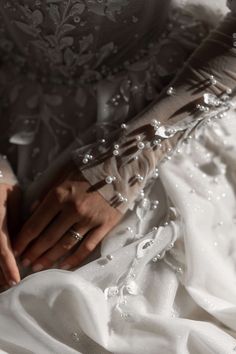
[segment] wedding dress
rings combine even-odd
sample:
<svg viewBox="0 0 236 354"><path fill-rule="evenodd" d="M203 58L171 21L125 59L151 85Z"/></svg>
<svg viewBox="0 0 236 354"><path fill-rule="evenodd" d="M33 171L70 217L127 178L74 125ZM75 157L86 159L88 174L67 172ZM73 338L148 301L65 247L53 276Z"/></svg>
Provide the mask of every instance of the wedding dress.
<svg viewBox="0 0 236 354"><path fill-rule="evenodd" d="M66 354L72 353L95 354L144 354L227 354L236 352L236 208L235 197L236 175L236 128L234 104L235 75L229 62L234 58L234 35L229 36L233 14L229 14L221 28L208 41L221 44L225 48L232 44L231 54L224 58L223 67L228 82L219 81L217 73L205 77L203 73L198 74L211 91L194 86L195 78L187 71L196 105L196 112L182 116L182 110L168 122L162 116L162 108L152 109L148 104L155 101L160 92L168 108L163 113L170 116L179 104L177 95L188 105L189 90L181 84L178 74L183 64L198 47L222 16L207 10L199 15L198 8L188 12L187 7L170 9L170 1L144 0L88 0L4 1L0 4L1 22L1 66L0 77L1 99L1 158L1 180L16 183L10 164L16 172L17 178L25 189L25 210L71 155L84 175L94 185L104 179L100 193L124 213L124 218L102 242L99 252L82 267L72 272L54 269L26 276L19 285L0 294L0 353L19 354ZM217 55L213 49L208 55L209 66ZM230 1L228 5L235 12L235 1ZM200 50L198 58L204 58L204 53ZM188 63L194 66L194 55ZM221 63L217 62L216 68L221 70Z"/></svg>

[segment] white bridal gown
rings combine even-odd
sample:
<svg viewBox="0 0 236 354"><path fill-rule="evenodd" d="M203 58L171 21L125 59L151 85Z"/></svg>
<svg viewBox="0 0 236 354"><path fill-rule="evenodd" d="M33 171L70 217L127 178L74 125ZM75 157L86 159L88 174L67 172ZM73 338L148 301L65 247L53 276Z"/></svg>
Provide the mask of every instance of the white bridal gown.
<svg viewBox="0 0 236 354"><path fill-rule="evenodd" d="M126 211L123 220L102 242L100 251L87 264L72 272L52 269L25 277L20 284L0 294L0 353L19 354L107 354L236 354L236 122L233 90L228 88L220 98L209 94L204 94L204 105L199 105L197 119L188 118L177 123L172 130L156 121L152 123L157 135L165 139L177 132L185 132L172 149L168 149L163 159L129 208L119 206L121 211ZM221 15L205 8L205 12L198 8L170 9L168 0L2 0L0 4L1 23L0 38L1 62L0 82L1 94L1 153L6 154L26 192L26 205L35 199L40 190L72 150L77 163L82 155L82 164L87 165L88 159L84 154L95 141L103 139L120 124L126 122L129 128L129 120L146 107L176 75L177 71L199 45L210 29L218 23ZM137 137L138 150L143 150L143 141ZM4 177L6 162L4 158L0 162ZM175 89L170 86L167 94L174 97ZM106 198L111 186L110 181L103 193ZM121 203L127 203L126 196L118 194ZM95 167L94 179L101 166ZM211 84L215 86L214 77L210 77ZM58 156L56 163L47 169Z"/></svg>

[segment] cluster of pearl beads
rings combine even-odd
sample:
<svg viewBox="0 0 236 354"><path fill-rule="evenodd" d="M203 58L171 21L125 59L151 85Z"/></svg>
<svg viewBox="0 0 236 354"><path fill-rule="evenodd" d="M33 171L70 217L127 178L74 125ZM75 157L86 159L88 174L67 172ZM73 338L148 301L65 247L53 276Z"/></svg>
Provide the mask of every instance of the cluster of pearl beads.
<svg viewBox="0 0 236 354"><path fill-rule="evenodd" d="M151 207L153 210L157 209L158 205L159 205L159 201L158 200L154 200L153 202L152 200Z"/></svg>
<svg viewBox="0 0 236 354"><path fill-rule="evenodd" d="M123 196L122 195L121 193L117 193L118 198L119 202L123 202L121 203L125 202L128 202L128 198Z"/></svg>
<svg viewBox="0 0 236 354"><path fill-rule="evenodd" d="M144 181L144 177L139 174L136 174L135 177L138 182L143 182Z"/></svg>
<svg viewBox="0 0 236 354"><path fill-rule="evenodd" d="M210 85L214 85L213 86L217 84L217 81L213 75L210 75L209 80Z"/></svg>
<svg viewBox="0 0 236 354"><path fill-rule="evenodd" d="M114 148L113 153L114 156L118 156L120 154L119 150L120 146L118 144L114 144Z"/></svg>
<svg viewBox="0 0 236 354"><path fill-rule="evenodd" d="M162 122L155 120L157 119L153 119L151 122L151 126L153 127L155 131L160 127L161 123Z"/></svg>
<svg viewBox="0 0 236 354"><path fill-rule="evenodd" d="M200 111L201 112L209 112L209 107L203 106L205 105L197 104L196 107L196 109Z"/></svg>
<svg viewBox="0 0 236 354"><path fill-rule="evenodd" d="M114 176L110 176L110 175L106 177L105 180L106 183L109 184L114 183L112 182L116 181L117 178Z"/></svg>
<svg viewBox="0 0 236 354"><path fill-rule="evenodd" d="M153 173L153 178L158 178L159 176L159 169L157 168L156 167Z"/></svg>
<svg viewBox="0 0 236 354"><path fill-rule="evenodd" d="M89 161L93 159L93 156L87 153L86 153L83 158L82 162L84 163L82 164L87 164Z"/></svg>
<svg viewBox="0 0 236 354"><path fill-rule="evenodd" d="M175 91L173 87L169 87L167 90L167 95L171 96L175 94Z"/></svg>

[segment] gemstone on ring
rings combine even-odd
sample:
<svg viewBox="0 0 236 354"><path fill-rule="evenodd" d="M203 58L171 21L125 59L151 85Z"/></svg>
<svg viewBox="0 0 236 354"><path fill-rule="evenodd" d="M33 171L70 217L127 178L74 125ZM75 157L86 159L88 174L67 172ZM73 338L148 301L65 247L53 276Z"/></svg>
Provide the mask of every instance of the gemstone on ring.
<svg viewBox="0 0 236 354"><path fill-rule="evenodd" d="M74 229L70 229L69 232L70 234L75 240L80 241L84 238L83 237L80 233L75 231Z"/></svg>

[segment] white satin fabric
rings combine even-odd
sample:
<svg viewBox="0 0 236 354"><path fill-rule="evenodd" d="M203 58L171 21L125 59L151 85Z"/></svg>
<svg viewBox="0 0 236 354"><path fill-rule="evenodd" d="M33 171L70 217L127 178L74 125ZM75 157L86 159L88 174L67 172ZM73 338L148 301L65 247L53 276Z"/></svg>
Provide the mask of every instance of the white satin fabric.
<svg viewBox="0 0 236 354"><path fill-rule="evenodd" d="M100 256L73 272L54 270L45 271L25 278L19 285L0 295L0 353L17 354L66 354L72 353L95 354L144 354L232 354L236 352L236 201L235 197L236 179L236 121L234 107L221 119L213 119L201 127L187 144L183 143L177 149L171 159L160 164L160 176L152 186L147 187L147 194L150 200L161 200L158 208L145 213L145 208L136 207L136 212L128 212L125 218L102 243ZM174 247L162 255L162 250L175 241ZM165 257L160 260L154 259L157 254ZM165 225L165 215L169 215L169 222Z"/></svg>

